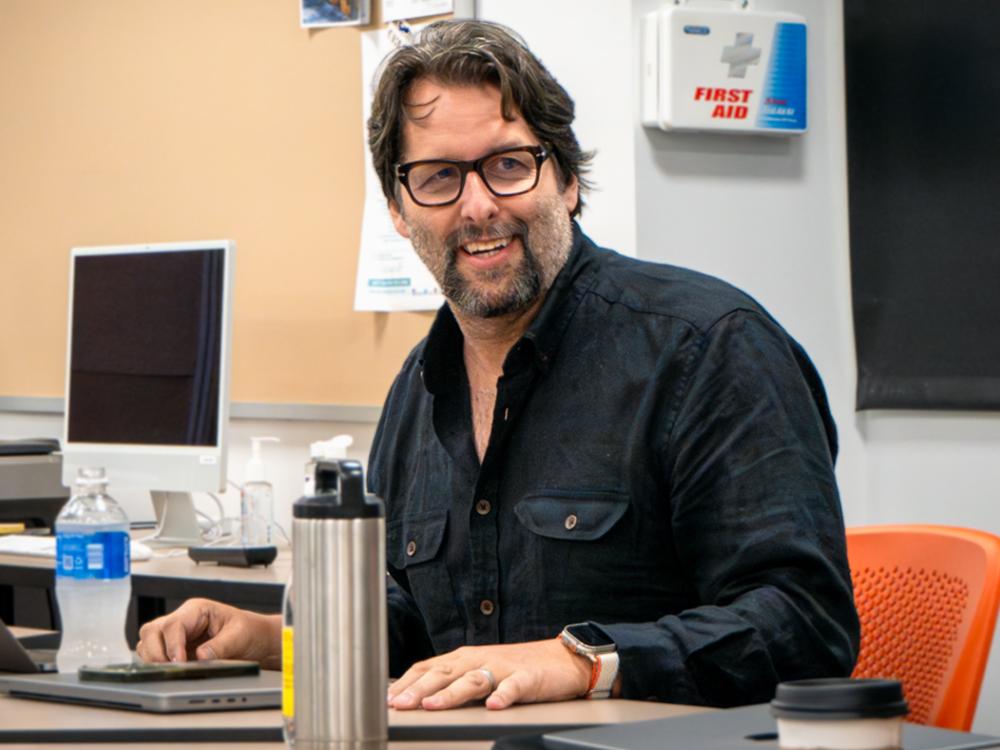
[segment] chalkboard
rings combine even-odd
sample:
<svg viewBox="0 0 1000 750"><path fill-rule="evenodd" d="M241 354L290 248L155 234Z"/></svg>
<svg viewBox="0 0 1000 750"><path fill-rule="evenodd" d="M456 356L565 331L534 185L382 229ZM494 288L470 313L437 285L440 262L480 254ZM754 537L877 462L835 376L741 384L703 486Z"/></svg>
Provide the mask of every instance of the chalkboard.
<svg viewBox="0 0 1000 750"><path fill-rule="evenodd" d="M244 402L379 405L408 350L427 332L431 315L355 313L352 308L361 220L364 134L361 111L360 31L356 28L301 30L296 1L160 2L4 0L0 12L0 396L63 396L70 247L231 238L237 245L234 302L232 399Z"/></svg>
<svg viewBox="0 0 1000 750"><path fill-rule="evenodd" d="M857 408L1000 409L1000 67L995 59L1000 46L1000 6L993 0L951 0L943 4L904 0L845 0L845 23L851 270L858 369Z"/></svg>

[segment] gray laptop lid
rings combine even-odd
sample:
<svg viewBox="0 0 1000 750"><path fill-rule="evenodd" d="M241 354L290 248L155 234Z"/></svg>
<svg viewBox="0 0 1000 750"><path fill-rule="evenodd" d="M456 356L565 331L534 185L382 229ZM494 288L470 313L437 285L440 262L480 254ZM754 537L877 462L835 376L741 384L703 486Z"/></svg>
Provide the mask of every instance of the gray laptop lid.
<svg viewBox="0 0 1000 750"><path fill-rule="evenodd" d="M262 670L259 675L235 677L127 683L80 681L75 674L0 675L0 691L8 692L11 696L164 713L279 707L281 703L281 672Z"/></svg>
<svg viewBox="0 0 1000 750"><path fill-rule="evenodd" d="M544 734L544 746L548 750L689 750L696 748L707 750L777 750L776 723L770 714L768 704L647 721ZM975 750L979 748L1000 748L1000 738L953 731L904 723L903 746L908 750Z"/></svg>
<svg viewBox="0 0 1000 750"><path fill-rule="evenodd" d="M36 673L42 671L52 671L55 667L55 649L33 649L25 648L16 636L4 623L0 620L0 671L24 673Z"/></svg>

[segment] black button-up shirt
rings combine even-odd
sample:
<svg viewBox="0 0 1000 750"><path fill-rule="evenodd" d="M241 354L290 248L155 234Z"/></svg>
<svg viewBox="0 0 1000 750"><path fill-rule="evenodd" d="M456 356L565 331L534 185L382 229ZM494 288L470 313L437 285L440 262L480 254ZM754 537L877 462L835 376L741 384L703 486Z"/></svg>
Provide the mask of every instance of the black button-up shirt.
<svg viewBox="0 0 1000 750"><path fill-rule="evenodd" d="M371 489L387 501L387 561L396 585L390 587L390 661L396 675L416 660L459 647L554 638L567 623L598 622L617 644L624 697L728 705L769 700L778 680L849 674L859 641L833 464L837 438L819 377L802 348L751 298L717 279L671 266L642 262L596 247L574 226L574 249L533 323L508 355L499 381L491 433L481 466L476 454L461 332L447 305L440 310L427 338L414 349L389 392L368 464Z"/></svg>

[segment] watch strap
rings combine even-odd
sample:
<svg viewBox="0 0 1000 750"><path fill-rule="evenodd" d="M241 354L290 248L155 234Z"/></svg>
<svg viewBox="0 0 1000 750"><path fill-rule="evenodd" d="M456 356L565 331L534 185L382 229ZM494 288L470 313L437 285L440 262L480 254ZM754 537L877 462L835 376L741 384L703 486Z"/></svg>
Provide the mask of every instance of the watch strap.
<svg viewBox="0 0 1000 750"><path fill-rule="evenodd" d="M619 669L619 656L617 652L599 654L587 654L592 662L591 680L585 697L593 699L603 699L610 698L612 689Z"/></svg>

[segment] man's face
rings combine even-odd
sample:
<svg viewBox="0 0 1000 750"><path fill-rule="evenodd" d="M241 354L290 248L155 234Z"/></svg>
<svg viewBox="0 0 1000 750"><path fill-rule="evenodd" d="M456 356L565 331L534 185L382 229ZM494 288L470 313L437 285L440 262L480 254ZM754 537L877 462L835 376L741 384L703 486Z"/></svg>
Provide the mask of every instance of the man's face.
<svg viewBox="0 0 1000 750"><path fill-rule="evenodd" d="M487 188L478 174L470 171L458 201L448 206L426 207L414 203L405 189L400 187L398 204L391 200L390 209L396 230L411 241L418 255L431 272L456 311L472 317L488 318L526 310L547 291L567 258L572 240L570 215L578 200L578 186L574 178L560 191L552 158L542 163L538 184L533 190L517 196L497 197ZM408 118L403 129L403 162L432 159L472 160L504 148L542 145L518 112L512 122L502 118L500 90L492 86L447 86L430 79L420 79L410 87L407 98Z"/></svg>

